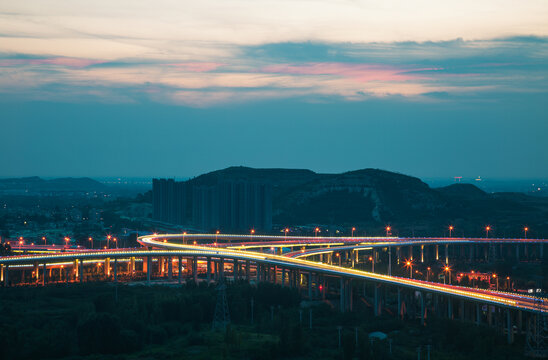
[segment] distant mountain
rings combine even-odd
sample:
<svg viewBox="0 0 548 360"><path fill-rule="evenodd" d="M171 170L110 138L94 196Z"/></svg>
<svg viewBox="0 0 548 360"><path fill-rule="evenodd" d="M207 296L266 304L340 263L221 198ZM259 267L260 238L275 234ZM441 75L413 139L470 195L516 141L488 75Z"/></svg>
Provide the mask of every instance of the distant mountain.
<svg viewBox="0 0 548 360"><path fill-rule="evenodd" d="M440 188L431 188L419 178L377 169L366 169L347 172L340 174L320 174L309 170L295 169L256 169L245 167L232 167L202 175L188 181L191 185L210 185L222 180L268 181L273 185L273 223L288 225L316 224L337 225L380 224L395 223L415 229L421 226L425 229L444 227L448 224L458 224L461 228L480 229L486 224L497 225L513 229L519 232L524 224L534 224L538 228L548 228L548 199L513 193L502 193L488 194L471 184L455 184Z"/></svg>
<svg viewBox="0 0 548 360"><path fill-rule="evenodd" d="M108 188L103 184L87 177L79 178L61 178L46 180L39 177L26 177L20 178L0 179L0 191L7 192L29 192L33 193L46 192L101 192L106 190Z"/></svg>

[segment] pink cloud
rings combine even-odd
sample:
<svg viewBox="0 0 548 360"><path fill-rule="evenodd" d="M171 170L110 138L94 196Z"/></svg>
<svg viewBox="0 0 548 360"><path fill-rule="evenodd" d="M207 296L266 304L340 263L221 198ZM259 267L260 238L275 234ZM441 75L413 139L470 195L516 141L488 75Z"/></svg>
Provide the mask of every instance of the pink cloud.
<svg viewBox="0 0 548 360"><path fill-rule="evenodd" d="M337 75L343 77L352 79L359 82L380 81L403 81L420 79L425 77L408 72L412 71L437 70L433 68L410 69L398 68L391 66L372 64L336 63L309 63L302 65L283 64L267 66L262 68L260 72L290 74L301 75Z"/></svg>
<svg viewBox="0 0 548 360"><path fill-rule="evenodd" d="M177 67L190 72L206 72L215 70L221 66L225 65L221 63L209 62L188 62L186 63L181 63L169 64L169 65Z"/></svg>
<svg viewBox="0 0 548 360"><path fill-rule="evenodd" d="M77 68L81 68L96 64L102 63L103 61L88 59L77 58L61 57L57 57L53 58L45 58L41 59L37 58L27 59L8 59L0 60L0 66L6 66L29 65L53 65L71 67Z"/></svg>

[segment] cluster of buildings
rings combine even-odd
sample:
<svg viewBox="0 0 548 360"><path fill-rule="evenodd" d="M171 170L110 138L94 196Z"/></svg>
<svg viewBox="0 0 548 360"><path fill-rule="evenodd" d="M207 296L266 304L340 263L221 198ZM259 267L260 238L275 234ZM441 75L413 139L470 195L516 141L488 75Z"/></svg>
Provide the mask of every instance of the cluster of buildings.
<svg viewBox="0 0 548 360"><path fill-rule="evenodd" d="M270 231L272 227L272 186L268 183L252 181L236 180L225 180L209 185L196 185L189 181L176 181L172 179L153 179L153 218L156 220L181 225L190 225L205 232L220 229L234 231L247 231L251 229Z"/></svg>

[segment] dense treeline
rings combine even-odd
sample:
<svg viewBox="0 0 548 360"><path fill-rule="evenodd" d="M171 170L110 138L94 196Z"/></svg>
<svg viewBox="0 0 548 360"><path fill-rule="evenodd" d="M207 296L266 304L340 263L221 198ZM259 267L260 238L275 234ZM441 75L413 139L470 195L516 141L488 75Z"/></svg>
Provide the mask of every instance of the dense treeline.
<svg viewBox="0 0 548 360"><path fill-rule="evenodd" d="M429 320L428 326L422 327L412 321L402 322L390 316L375 318L364 302L357 302L355 312L341 314L327 303L318 303L310 307L304 306L297 291L270 284L261 284L257 287L242 283L228 285L227 294L232 324L223 331L211 331L217 292L213 285L158 286L91 284L29 288L0 288L0 359L54 359L67 358L106 359L146 358L195 359L282 359L286 358L369 359L417 359L417 347L426 359L426 347L431 345L432 359L517 359L523 352L523 342L509 347L502 336L489 329L453 321ZM389 335L390 340L370 341L367 334L378 330Z"/></svg>

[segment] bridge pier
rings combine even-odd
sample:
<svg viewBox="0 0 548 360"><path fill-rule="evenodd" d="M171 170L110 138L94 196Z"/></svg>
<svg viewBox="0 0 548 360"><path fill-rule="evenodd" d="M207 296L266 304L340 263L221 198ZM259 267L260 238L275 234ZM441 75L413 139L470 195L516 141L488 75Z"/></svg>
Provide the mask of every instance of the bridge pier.
<svg viewBox="0 0 548 360"><path fill-rule="evenodd" d="M150 285L150 274L152 271L152 259L150 255L148 256L147 257L146 262L143 262L143 271L146 271L147 275L147 284Z"/></svg>
<svg viewBox="0 0 548 360"><path fill-rule="evenodd" d="M46 262L44 262L43 267L43 272L42 285L45 286L46 282L47 273ZM82 260L82 264L83 266L83 262ZM83 270L82 273L83 275Z"/></svg>
<svg viewBox="0 0 548 360"><path fill-rule="evenodd" d="M506 325L507 331L507 340L508 344L512 344L513 342L513 328L511 318L511 311L508 307L508 309L506 309L507 327Z"/></svg>
<svg viewBox="0 0 548 360"><path fill-rule="evenodd" d="M478 327L481 323L481 321L480 304L478 303L475 304L476 312L476 324Z"/></svg>
<svg viewBox="0 0 548 360"><path fill-rule="evenodd" d="M392 259L391 254L391 248L389 245L388 250L388 275L391 276Z"/></svg>
<svg viewBox="0 0 548 360"><path fill-rule="evenodd" d="M173 275L173 260L171 256L169 257L167 257L168 265L168 280L171 281L172 281Z"/></svg>
<svg viewBox="0 0 548 360"><path fill-rule="evenodd" d="M452 300L449 296L447 299L448 318L451 319L453 319L453 315Z"/></svg>
<svg viewBox="0 0 548 360"><path fill-rule="evenodd" d="M310 272L308 272L307 277L308 292L308 296L309 300L312 299L312 273Z"/></svg>
<svg viewBox="0 0 548 360"><path fill-rule="evenodd" d="M182 256L178 256L178 283L181 284L182 282ZM208 270L209 268L209 260L208 262ZM209 279L209 275L208 273L208 277Z"/></svg>
<svg viewBox="0 0 548 360"><path fill-rule="evenodd" d="M283 267L282 266L281 273L281 283L282 287L285 287L286 270L284 267Z"/></svg>
<svg viewBox="0 0 548 360"><path fill-rule="evenodd" d="M197 265L198 261L197 256L194 256L192 262L192 269L193 279L196 284L197 284L198 280L198 270ZM222 259L221 260L222 262Z"/></svg>
<svg viewBox="0 0 548 360"><path fill-rule="evenodd" d="M248 260L246 260L246 266L245 264L246 270L246 280L249 284L250 278L250 261Z"/></svg>
<svg viewBox="0 0 548 360"><path fill-rule="evenodd" d="M445 244L445 264L448 265L449 261L449 244Z"/></svg>
<svg viewBox="0 0 548 360"><path fill-rule="evenodd" d="M424 294L423 292L419 292L420 296L421 306L421 325L424 326L425 324L425 315L426 308L425 310Z"/></svg>
<svg viewBox="0 0 548 360"><path fill-rule="evenodd" d="M412 262L413 258L413 246L411 245L409 245L409 260L411 260Z"/></svg>
<svg viewBox="0 0 548 360"><path fill-rule="evenodd" d="M421 254L421 263L424 263L424 245L422 245L420 246Z"/></svg>
<svg viewBox="0 0 548 360"><path fill-rule="evenodd" d="M439 259L439 247L436 243L435 248L435 258L437 262Z"/></svg>
<svg viewBox="0 0 548 360"><path fill-rule="evenodd" d="M396 248L397 263L399 266L401 259L401 248L399 247Z"/></svg>
<svg viewBox="0 0 548 360"><path fill-rule="evenodd" d="M340 277L340 312L345 312L345 293L344 295L345 289L345 282L343 277Z"/></svg>
<svg viewBox="0 0 548 360"><path fill-rule="evenodd" d="M380 316L379 309L379 286L378 284L374 284L374 316Z"/></svg>
<svg viewBox="0 0 548 360"><path fill-rule="evenodd" d="M118 259L116 257L114 260L114 269L113 267L114 273L114 281L116 284L117 280L117 266L118 268L117 263Z"/></svg>
<svg viewBox="0 0 548 360"><path fill-rule="evenodd" d="M9 265L5 265L4 268L4 286L7 287L10 285L9 282Z"/></svg>

